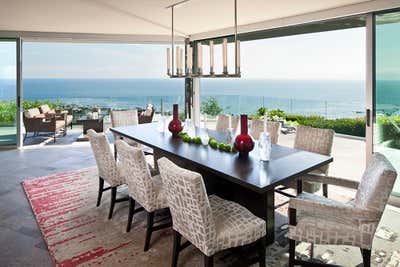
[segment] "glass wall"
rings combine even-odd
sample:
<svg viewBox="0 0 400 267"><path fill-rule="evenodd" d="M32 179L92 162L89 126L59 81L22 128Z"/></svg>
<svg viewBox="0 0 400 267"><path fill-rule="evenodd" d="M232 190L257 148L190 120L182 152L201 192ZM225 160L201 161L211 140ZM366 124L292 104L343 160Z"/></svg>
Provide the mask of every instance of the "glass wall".
<svg viewBox="0 0 400 267"><path fill-rule="evenodd" d="M16 145L16 42L14 41L0 39L0 146L9 145Z"/></svg>
<svg viewBox="0 0 400 267"><path fill-rule="evenodd" d="M107 115L110 109L145 109L148 104L152 104L155 108L156 113L160 112L162 104L164 112L172 112L172 103L178 103L182 113L184 109L184 80L167 78L165 61L166 45L156 45L100 44L71 43L24 42L24 109L38 106L47 102L51 108L72 111L75 121L81 117L85 117L94 107L99 107L104 115Z"/></svg>
<svg viewBox="0 0 400 267"><path fill-rule="evenodd" d="M220 80L211 79L202 81L202 101L210 96L215 96L225 112L254 114L259 107L284 110L287 114L306 115L316 115L331 119L363 117L365 108L365 27L306 34L241 42L241 63L242 79ZM203 49L206 53L203 62L205 62L204 71L207 72L209 67L207 49ZM214 50L217 58L214 64L220 63L220 47L216 46ZM235 63L231 60L228 64L228 69L233 73ZM230 52L233 52L233 46L230 47ZM228 58L233 60L233 54Z"/></svg>
<svg viewBox="0 0 400 267"><path fill-rule="evenodd" d="M376 16L376 39L375 43L376 51L376 73L375 96L375 117L376 119L374 127L374 151L379 151L386 155L391 161L399 173L400 171L400 45L400 12L395 12ZM398 179L393 191L393 195L400 196L400 179Z"/></svg>

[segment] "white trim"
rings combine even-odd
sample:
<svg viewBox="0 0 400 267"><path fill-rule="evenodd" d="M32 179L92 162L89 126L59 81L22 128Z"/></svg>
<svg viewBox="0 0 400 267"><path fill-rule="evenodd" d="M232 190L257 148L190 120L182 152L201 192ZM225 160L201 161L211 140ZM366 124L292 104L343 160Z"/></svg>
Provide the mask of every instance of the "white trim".
<svg viewBox="0 0 400 267"><path fill-rule="evenodd" d="M370 110L370 114L369 118L370 124L368 127L366 124L366 159L367 163L371 158L373 153L373 138L374 112L374 76L375 76L374 69L374 49L374 35L375 31L374 19L374 14L368 14L366 18L366 110Z"/></svg>
<svg viewBox="0 0 400 267"><path fill-rule="evenodd" d="M194 123L195 126L200 127L200 78L193 78L193 100L192 115L192 119Z"/></svg>
<svg viewBox="0 0 400 267"><path fill-rule="evenodd" d="M23 112L23 76L22 72L23 68L22 69L23 59L22 60L23 52L23 42L22 38L17 38L16 43L16 71L17 75L16 80L16 101L17 105L16 116L16 123L17 127L16 138L17 148L22 148L23 146L23 134L22 130L23 124L23 116L22 118Z"/></svg>
<svg viewBox="0 0 400 267"><path fill-rule="evenodd" d="M371 12L378 11L400 7L400 0L373 0L365 2L351 5L349 5L330 9L314 12L288 17L247 24L238 26L238 34L258 31L292 26L321 21L356 15L366 14ZM233 35L234 31L234 27L227 28L212 31L190 35L190 40L199 40L221 36Z"/></svg>
<svg viewBox="0 0 400 267"><path fill-rule="evenodd" d="M15 38L22 37L25 42L70 42L93 43L116 43L139 44L171 44L171 36L167 35L137 35L115 34L104 34L82 33L51 32L11 31L0 31L0 38ZM175 36L175 43L184 43L185 37L179 36Z"/></svg>

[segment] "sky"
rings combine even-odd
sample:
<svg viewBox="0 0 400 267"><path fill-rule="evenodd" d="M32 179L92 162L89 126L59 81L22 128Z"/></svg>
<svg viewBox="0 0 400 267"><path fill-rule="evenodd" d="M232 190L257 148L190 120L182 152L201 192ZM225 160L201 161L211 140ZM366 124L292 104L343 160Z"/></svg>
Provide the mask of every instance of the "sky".
<svg viewBox="0 0 400 267"><path fill-rule="evenodd" d="M241 63L242 77L246 79L281 79L346 80L363 80L365 76L365 28L352 29L308 34L245 42L241 43ZM23 78L166 78L166 45L142 45L106 44L49 43L25 42L23 49ZM15 79L15 46L11 43L0 43L0 78ZM221 46L215 46L216 72L222 72L221 60ZM208 47L204 45L204 70L208 70ZM230 57L229 68L233 71L233 57ZM229 46L229 54L233 56L233 46Z"/></svg>

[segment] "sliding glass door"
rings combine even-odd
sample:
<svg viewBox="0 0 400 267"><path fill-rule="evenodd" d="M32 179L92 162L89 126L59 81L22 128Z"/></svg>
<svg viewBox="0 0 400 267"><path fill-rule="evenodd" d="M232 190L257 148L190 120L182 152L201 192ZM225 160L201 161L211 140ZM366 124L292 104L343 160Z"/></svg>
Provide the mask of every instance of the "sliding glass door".
<svg viewBox="0 0 400 267"><path fill-rule="evenodd" d="M16 47L16 40L0 39L0 146L16 145L17 141L16 110Z"/></svg>
<svg viewBox="0 0 400 267"><path fill-rule="evenodd" d="M374 144L374 151L384 153L388 158L400 174L400 44L400 12L391 12L388 13L376 15L375 20L375 92L374 103L375 107ZM400 179L398 177L392 194L400 197Z"/></svg>

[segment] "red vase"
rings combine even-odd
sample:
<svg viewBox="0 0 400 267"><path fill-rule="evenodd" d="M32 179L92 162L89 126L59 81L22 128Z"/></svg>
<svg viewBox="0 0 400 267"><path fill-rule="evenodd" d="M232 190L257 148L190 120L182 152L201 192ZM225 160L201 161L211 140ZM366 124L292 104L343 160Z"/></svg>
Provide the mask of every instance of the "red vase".
<svg viewBox="0 0 400 267"><path fill-rule="evenodd" d="M244 158L248 157L249 152L253 150L254 146L254 142L251 137L248 133L248 122L247 115L241 115L241 134L236 137L234 145L235 149L239 152L239 157L243 157Z"/></svg>
<svg viewBox="0 0 400 267"><path fill-rule="evenodd" d="M173 104L173 118L168 127L169 131L171 132L173 137L177 137L179 133L183 130L182 123L179 119L178 106L178 104Z"/></svg>

